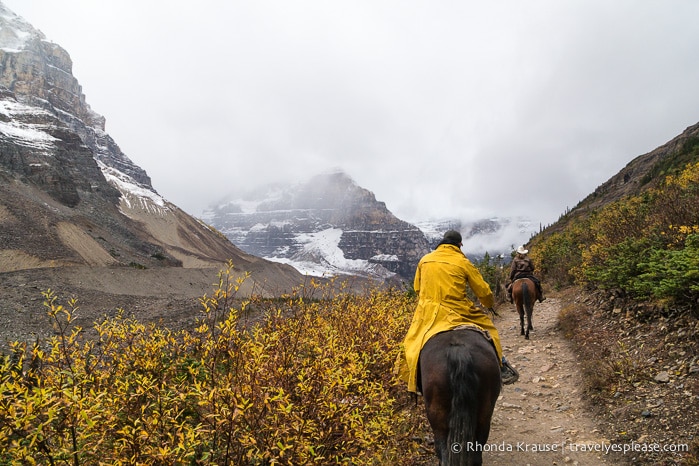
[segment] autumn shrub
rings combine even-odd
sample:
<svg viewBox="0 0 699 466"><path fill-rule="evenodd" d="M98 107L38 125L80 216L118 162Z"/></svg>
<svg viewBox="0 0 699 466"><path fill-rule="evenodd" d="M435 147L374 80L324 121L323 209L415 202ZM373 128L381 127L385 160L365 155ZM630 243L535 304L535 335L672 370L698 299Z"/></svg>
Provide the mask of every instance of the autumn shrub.
<svg viewBox="0 0 699 466"><path fill-rule="evenodd" d="M697 252L696 239L699 227L699 164L689 164L679 175L667 176L662 186L643 195L622 200L604 207L595 226L595 240L591 247L592 252L586 259L586 277L605 288L617 287L623 289L633 296L664 299L680 303L696 303Z"/></svg>
<svg viewBox="0 0 699 466"><path fill-rule="evenodd" d="M650 298L672 302L676 304L694 306L699 298L696 283L699 272L697 262L697 237L699 233L699 163L689 163L681 170L675 170L654 188L637 195L617 200L589 213L586 217L570 223L566 228L538 239L531 255L538 262L548 282L589 284L604 289L617 289L632 297L642 299Z"/></svg>
<svg viewBox="0 0 699 466"><path fill-rule="evenodd" d="M539 239L532 244L530 255L542 276L552 287L557 288L568 286L578 281L578 271L581 263L585 245L588 240L588 231L586 227L576 225L564 231L557 232Z"/></svg>
<svg viewBox="0 0 699 466"><path fill-rule="evenodd" d="M123 312L95 324L96 338L89 338L72 322L79 309L73 300L64 307L53 292L45 292L45 305L57 331L52 339L32 345L14 343L0 368L0 464L143 465L399 464L413 454L400 434L411 430L395 396L400 390L391 371L413 311L413 300L400 290L372 290L363 294L331 293L312 282L279 300L238 299L235 295L243 279L233 278L231 266L219 275L219 285L210 296L201 297L202 311L192 328L175 332L160 326L142 323Z"/></svg>

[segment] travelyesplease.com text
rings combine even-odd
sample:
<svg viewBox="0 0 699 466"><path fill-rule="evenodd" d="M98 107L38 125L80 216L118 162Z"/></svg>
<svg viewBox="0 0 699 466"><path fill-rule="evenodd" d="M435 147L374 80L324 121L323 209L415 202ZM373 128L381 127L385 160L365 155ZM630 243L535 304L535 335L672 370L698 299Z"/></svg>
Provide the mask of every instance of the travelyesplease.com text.
<svg viewBox="0 0 699 466"><path fill-rule="evenodd" d="M452 443L451 448L452 452L459 453L466 451L495 452L509 452L513 451L520 452L563 452L567 451L574 452L597 452L605 454L613 453L620 453L624 454L646 452L688 452L690 447L686 444L669 444L665 445L658 443L639 443L633 441L629 443L569 443L565 442L559 443L529 443L525 442L509 443L503 441L499 443L490 443L482 444L477 442L457 443Z"/></svg>

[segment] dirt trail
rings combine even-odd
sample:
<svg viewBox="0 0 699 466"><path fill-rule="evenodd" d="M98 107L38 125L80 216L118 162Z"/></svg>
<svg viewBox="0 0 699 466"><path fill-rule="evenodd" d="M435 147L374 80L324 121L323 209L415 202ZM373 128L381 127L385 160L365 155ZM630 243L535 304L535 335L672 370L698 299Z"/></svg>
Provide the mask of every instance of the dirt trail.
<svg viewBox="0 0 699 466"><path fill-rule="evenodd" d="M520 336L519 317L512 305L502 305L499 310L500 316L494 319L500 333L505 356L520 372L519 382L504 387L496 406L488 444L492 449L484 454L484 463L490 465L585 465L618 464L620 459L592 449L608 446L610 442L603 438L582 400L582 382L577 363L569 344L556 328L561 302L556 296L551 296L544 302L535 305L533 321L534 330L530 334L530 341Z"/></svg>

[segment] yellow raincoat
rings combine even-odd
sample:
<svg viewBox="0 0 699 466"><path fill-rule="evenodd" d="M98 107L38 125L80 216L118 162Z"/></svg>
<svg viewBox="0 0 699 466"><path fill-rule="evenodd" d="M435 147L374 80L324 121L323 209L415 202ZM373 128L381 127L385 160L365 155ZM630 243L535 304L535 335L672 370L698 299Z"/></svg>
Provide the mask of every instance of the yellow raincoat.
<svg viewBox="0 0 699 466"><path fill-rule="evenodd" d="M466 324L474 324L489 332L498 354L498 359L502 360L502 350L498 332L489 316L481 309L476 308L466 294L467 285L471 288L483 306L490 309L494 304L494 298L489 286L475 267L465 256L457 245L441 244L433 251L425 255L418 264L414 281L414 288L420 298L411 325L403 342L404 350L399 358L397 370L400 379L406 382L410 392L417 393L417 365L420 352L424 344L435 334Z"/></svg>

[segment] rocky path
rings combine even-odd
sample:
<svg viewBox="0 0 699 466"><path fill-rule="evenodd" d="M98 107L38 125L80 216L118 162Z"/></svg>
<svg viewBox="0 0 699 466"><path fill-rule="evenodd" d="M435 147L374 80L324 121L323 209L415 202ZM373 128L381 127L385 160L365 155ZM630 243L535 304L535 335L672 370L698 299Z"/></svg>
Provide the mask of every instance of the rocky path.
<svg viewBox="0 0 699 466"><path fill-rule="evenodd" d="M587 411L582 400L582 381L575 358L569 344L556 328L560 302L555 296L551 296L543 303L537 303L534 310L533 325L535 330L530 333L530 341L520 335L518 315L512 305L501 306L499 310L500 315L495 321L500 333L505 355L521 374L518 382L504 387L495 409L489 442L490 451L484 453L484 463L491 465L585 465L618 464L621 459L596 450L610 445L597 429L591 415Z"/></svg>

